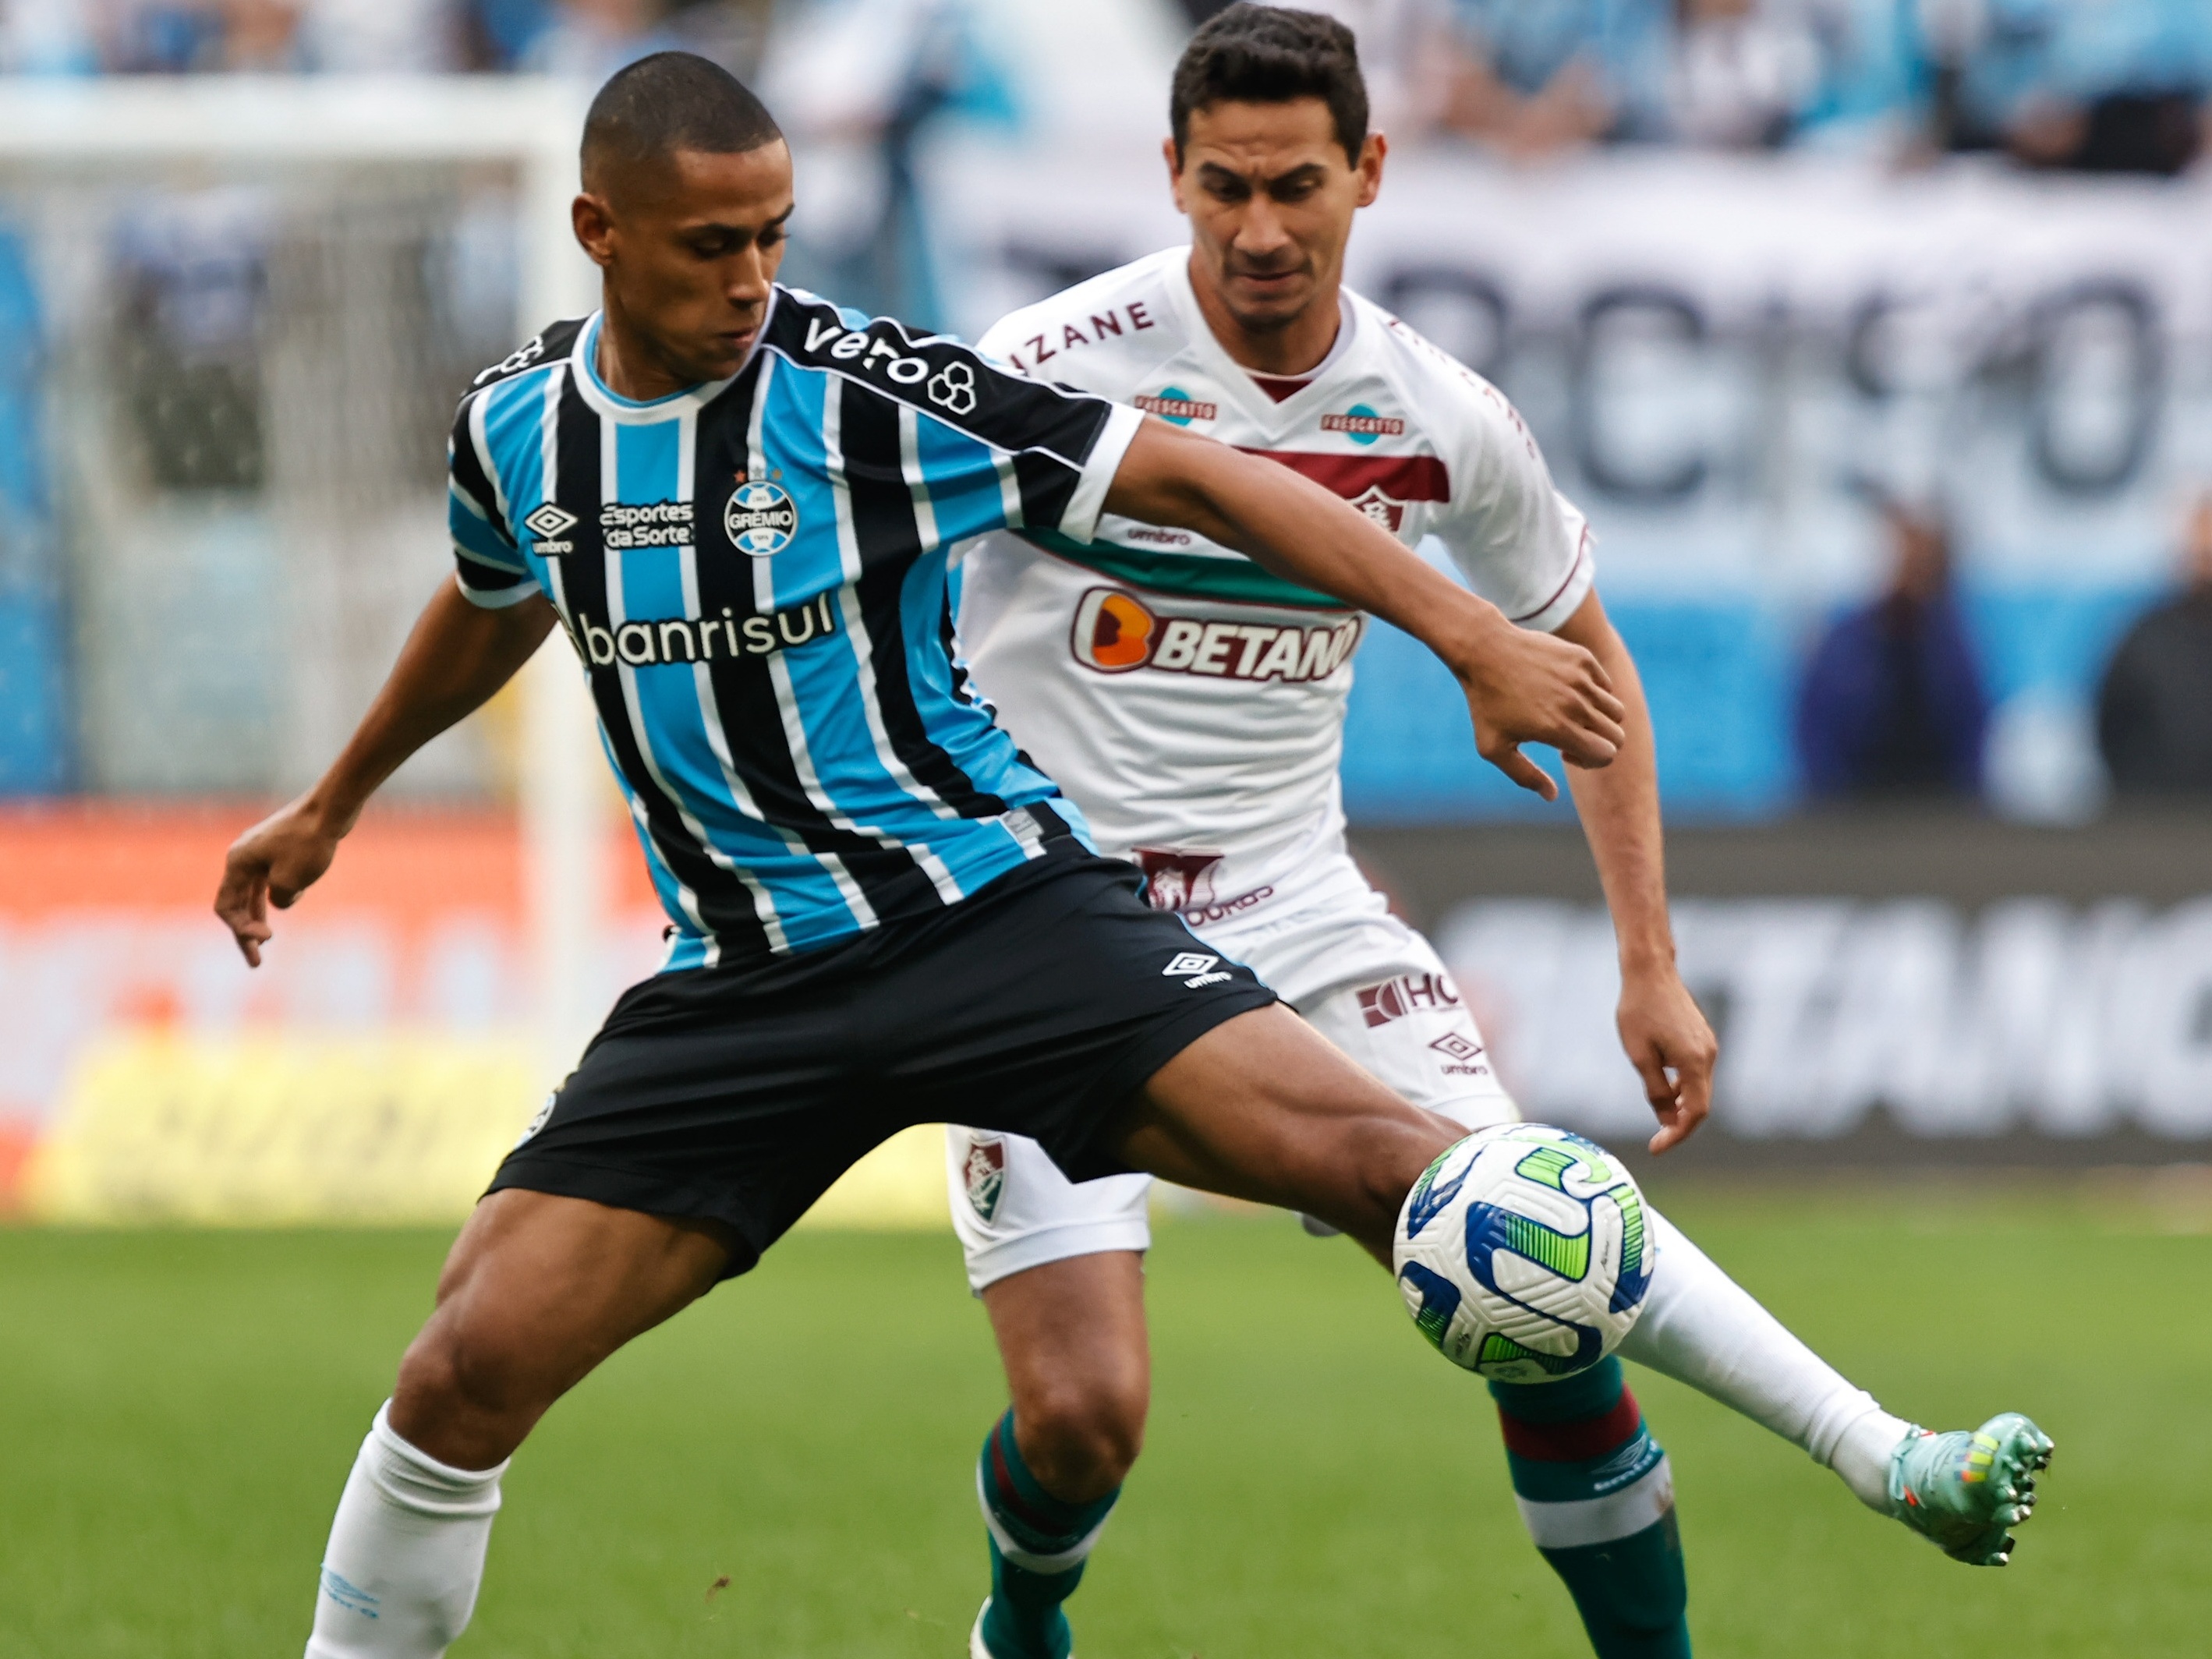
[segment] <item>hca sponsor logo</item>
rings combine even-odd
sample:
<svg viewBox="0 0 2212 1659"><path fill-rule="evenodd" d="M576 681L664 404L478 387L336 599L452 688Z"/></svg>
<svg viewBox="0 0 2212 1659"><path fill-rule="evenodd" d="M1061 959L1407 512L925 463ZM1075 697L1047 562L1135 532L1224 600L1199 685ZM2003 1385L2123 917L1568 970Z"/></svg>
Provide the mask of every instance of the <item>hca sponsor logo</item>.
<svg viewBox="0 0 2212 1659"><path fill-rule="evenodd" d="M1094 587L1079 600L1071 634L1071 648L1079 663L1096 672L1118 675L1139 669L1250 681L1307 682L1327 678L1346 661L1361 636L1363 620L1357 617L1312 626L1282 626L1188 617L1163 616L1123 589Z"/></svg>
<svg viewBox="0 0 2212 1659"><path fill-rule="evenodd" d="M1357 994L1364 1024L1372 1029L1419 1012L1439 1012L1460 1006L1460 997L1448 975L1425 974L1417 975L1403 975L1359 989Z"/></svg>
<svg viewBox="0 0 2212 1659"><path fill-rule="evenodd" d="M836 614L830 593L769 615L738 616L727 606L719 617L641 619L611 626L584 615L571 624L571 637L580 656L592 667L678 665L771 655L836 633Z"/></svg>

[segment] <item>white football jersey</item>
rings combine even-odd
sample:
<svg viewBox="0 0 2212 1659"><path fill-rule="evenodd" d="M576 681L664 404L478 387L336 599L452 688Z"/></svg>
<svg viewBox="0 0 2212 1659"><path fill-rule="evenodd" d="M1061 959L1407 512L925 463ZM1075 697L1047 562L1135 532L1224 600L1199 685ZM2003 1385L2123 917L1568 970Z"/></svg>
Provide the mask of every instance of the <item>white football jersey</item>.
<svg viewBox="0 0 2212 1659"><path fill-rule="evenodd" d="M1151 877L1154 902L1203 923L1260 902L1291 867L1332 851L1344 832L1338 777L1346 702L1364 618L1193 533L1105 515L1086 544L1036 532L994 532L965 551L957 627L971 673L1018 742L1080 805L1103 852L1138 861ZM1030 374L1101 393L1287 465L1337 493L1411 547L1435 535L1475 589L1520 624L1549 631L1565 621L1589 590L1593 570L1586 521L1554 489L1537 446L1514 410L1494 388L1370 301L1344 289L1340 333L1328 357L1300 388L1274 381L1280 401L1229 356L1204 321L1188 280L1188 250L1177 247L1102 275L1000 320L980 342L983 350ZM1438 766L1480 765L1471 742Z"/></svg>

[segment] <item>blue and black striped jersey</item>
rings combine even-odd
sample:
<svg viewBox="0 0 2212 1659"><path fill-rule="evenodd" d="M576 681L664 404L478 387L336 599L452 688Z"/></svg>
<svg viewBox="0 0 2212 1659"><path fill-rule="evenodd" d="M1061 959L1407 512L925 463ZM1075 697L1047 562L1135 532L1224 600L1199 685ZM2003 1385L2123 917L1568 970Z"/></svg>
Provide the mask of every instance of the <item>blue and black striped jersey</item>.
<svg viewBox="0 0 2212 1659"><path fill-rule="evenodd" d="M947 599L947 550L993 528L1036 527L1087 540L1140 416L1127 406L1004 372L966 346L778 288L756 349L737 376L642 404L613 395L595 371L599 318L557 324L483 376L461 402L450 446L451 521L462 591L480 605L501 606L543 592L556 608L591 684L606 753L621 781L652 876L675 928L669 968L714 965L805 951L955 902L1030 858L1062 824L1085 835L1079 814L997 725L957 661Z"/></svg>

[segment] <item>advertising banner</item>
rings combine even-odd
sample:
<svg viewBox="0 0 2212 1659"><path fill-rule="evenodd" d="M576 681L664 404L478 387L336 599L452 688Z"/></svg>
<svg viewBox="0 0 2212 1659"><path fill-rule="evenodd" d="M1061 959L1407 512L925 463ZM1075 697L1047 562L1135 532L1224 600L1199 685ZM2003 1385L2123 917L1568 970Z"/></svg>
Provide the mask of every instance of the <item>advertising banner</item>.
<svg viewBox="0 0 2212 1659"><path fill-rule="evenodd" d="M1951 525L1962 607L1992 717L1984 763L1990 795L2016 816L2068 819L2095 811L2103 788L2087 710L2117 636L2170 583L2185 501L2212 482L2212 182L2063 179L1966 159L1916 172L1820 155L1735 156L1618 150L1519 168L1440 147L1393 153L1380 198L1357 222L1347 279L1508 392L1539 436L1557 478L1596 527L1601 590L1641 661L1658 720L1663 784L1675 809L1736 818L1781 811L1801 793L1791 713L1808 647L1839 608L1869 599L1888 580L1892 558L1874 503L1888 497L1939 512ZM1007 150L971 139L939 152L929 191L957 326L972 336L1012 307L1145 252L1187 240L1158 148L1131 139ZM1412 823L1534 809L1485 768L1436 764L1468 746L1456 700L1408 641L1378 628L1362 651L1346 782L1356 817Z"/></svg>

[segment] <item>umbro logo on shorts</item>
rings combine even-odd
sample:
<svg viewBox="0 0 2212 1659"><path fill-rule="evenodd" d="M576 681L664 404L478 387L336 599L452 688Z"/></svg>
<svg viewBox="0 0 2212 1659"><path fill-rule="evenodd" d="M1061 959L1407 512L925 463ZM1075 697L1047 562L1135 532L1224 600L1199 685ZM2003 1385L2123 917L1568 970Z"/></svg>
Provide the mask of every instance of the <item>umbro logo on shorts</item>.
<svg viewBox="0 0 2212 1659"><path fill-rule="evenodd" d="M1227 981L1233 976L1226 971L1213 971L1220 959L1217 956L1197 952L1180 952L1163 969L1163 976L1184 978L1187 988L1197 988L1207 984Z"/></svg>
<svg viewBox="0 0 2212 1659"><path fill-rule="evenodd" d="M1480 1061L1484 1051L1481 1046L1458 1032L1448 1032L1429 1043L1427 1047L1444 1056L1448 1063L1441 1068L1446 1074L1476 1076L1488 1074L1488 1066Z"/></svg>

